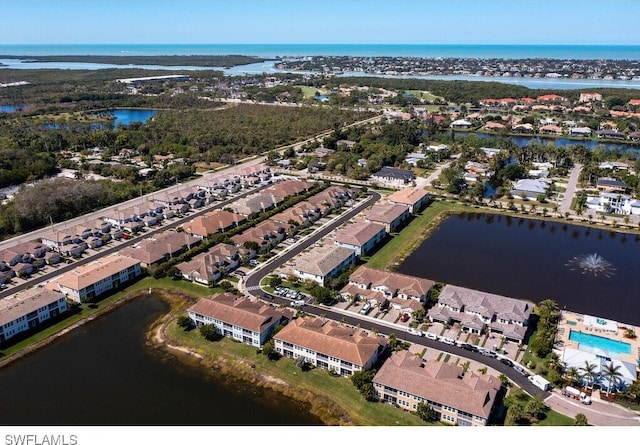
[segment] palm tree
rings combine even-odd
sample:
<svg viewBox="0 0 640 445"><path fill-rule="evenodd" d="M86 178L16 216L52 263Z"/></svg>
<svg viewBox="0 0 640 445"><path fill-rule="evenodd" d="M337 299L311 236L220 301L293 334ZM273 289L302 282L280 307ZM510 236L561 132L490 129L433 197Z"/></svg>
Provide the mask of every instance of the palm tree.
<svg viewBox="0 0 640 445"><path fill-rule="evenodd" d="M596 371L597 365L589 362L585 360L585 365L578 370L582 371L582 376L587 382L587 384L591 382L591 389L593 389L593 385L595 382L596 377L598 377L598 373Z"/></svg>
<svg viewBox="0 0 640 445"><path fill-rule="evenodd" d="M580 374L579 369L574 366L570 366L567 370L565 374L566 378L569 380L570 384L573 384L580 379Z"/></svg>
<svg viewBox="0 0 640 445"><path fill-rule="evenodd" d="M614 366L612 362L604 367L603 372L604 377L608 380L607 396L609 396L612 386L615 386L621 382L622 373L619 370L621 366L620 365Z"/></svg>

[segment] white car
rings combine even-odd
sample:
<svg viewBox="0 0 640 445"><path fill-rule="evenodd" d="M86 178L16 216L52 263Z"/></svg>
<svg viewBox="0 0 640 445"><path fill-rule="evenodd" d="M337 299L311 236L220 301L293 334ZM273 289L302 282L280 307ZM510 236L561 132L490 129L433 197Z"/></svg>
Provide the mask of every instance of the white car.
<svg viewBox="0 0 640 445"><path fill-rule="evenodd" d="M295 307L301 307L305 305L305 301L303 300L298 300L290 302L290 306Z"/></svg>
<svg viewBox="0 0 640 445"><path fill-rule="evenodd" d="M438 339L437 335L433 333L428 332L424 334L426 337L433 340L437 340Z"/></svg>
<svg viewBox="0 0 640 445"><path fill-rule="evenodd" d="M454 345L456 344L454 340L447 337L442 337L440 341L446 344L450 345Z"/></svg>
<svg viewBox="0 0 640 445"><path fill-rule="evenodd" d="M420 330L409 327L407 331L410 334L418 336L423 336L423 332Z"/></svg>

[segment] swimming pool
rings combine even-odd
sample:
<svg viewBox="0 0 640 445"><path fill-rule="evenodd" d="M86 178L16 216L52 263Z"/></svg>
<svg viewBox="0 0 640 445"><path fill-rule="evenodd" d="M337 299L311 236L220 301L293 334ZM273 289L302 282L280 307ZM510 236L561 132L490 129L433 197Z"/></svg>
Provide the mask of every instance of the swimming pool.
<svg viewBox="0 0 640 445"><path fill-rule="evenodd" d="M571 330L569 336L569 340L579 343L579 349L594 352L594 349L599 349L616 355L623 354L631 354L631 345L628 343L615 340L599 336Z"/></svg>

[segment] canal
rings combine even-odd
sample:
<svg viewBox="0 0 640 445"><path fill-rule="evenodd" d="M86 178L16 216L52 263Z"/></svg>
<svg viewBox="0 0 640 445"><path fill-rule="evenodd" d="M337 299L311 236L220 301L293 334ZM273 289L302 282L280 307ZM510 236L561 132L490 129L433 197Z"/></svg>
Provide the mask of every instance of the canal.
<svg viewBox="0 0 640 445"><path fill-rule="evenodd" d="M0 424L18 426L26 425L155 426L162 425L195 426L247 425L263 426L322 425L321 421L308 413L308 408L273 391L252 387L206 374L196 367L184 365L173 356L145 345L145 333L151 323L169 310L168 304L155 297L145 295L100 318L72 331L55 342L5 367L0 369Z"/></svg>
<svg viewBox="0 0 640 445"><path fill-rule="evenodd" d="M502 214L461 213L447 218L399 268L399 272L497 294L537 302L550 298L556 300L560 307L576 312L599 316L640 326L640 300L637 292L640 287L640 275L638 271L638 255L640 251L640 236L555 222L521 218ZM594 271L581 267L581 257L596 254L610 265L605 271Z"/></svg>

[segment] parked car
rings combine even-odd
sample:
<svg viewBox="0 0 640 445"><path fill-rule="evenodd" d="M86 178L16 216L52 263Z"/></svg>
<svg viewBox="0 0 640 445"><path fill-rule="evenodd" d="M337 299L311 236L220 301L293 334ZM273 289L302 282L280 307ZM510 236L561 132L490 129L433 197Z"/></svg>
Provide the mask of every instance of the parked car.
<svg viewBox="0 0 640 445"><path fill-rule="evenodd" d="M235 274L242 277L246 276L246 273L241 270L237 270L236 269Z"/></svg>
<svg viewBox="0 0 640 445"><path fill-rule="evenodd" d="M294 301L290 302L290 306L295 307L301 307L305 305L305 304L304 300L297 300L299 301Z"/></svg>
<svg viewBox="0 0 640 445"><path fill-rule="evenodd" d="M504 364L510 367L512 367L514 366L512 361L506 358L500 358L499 361Z"/></svg>
<svg viewBox="0 0 640 445"><path fill-rule="evenodd" d="M423 336L423 331L419 330L420 329L415 329L411 327L409 327L407 331L410 334L418 336Z"/></svg>
<svg viewBox="0 0 640 445"><path fill-rule="evenodd" d="M481 355L489 357L496 358L497 356L498 355L494 352L486 349L480 349L479 351Z"/></svg>
<svg viewBox="0 0 640 445"><path fill-rule="evenodd" d="M515 371L519 373L524 376L528 376L529 375L525 369L519 366L515 365L513 367Z"/></svg>
<svg viewBox="0 0 640 445"><path fill-rule="evenodd" d="M447 337L441 337L441 339L440 341L446 344L450 345L454 345L456 344L454 340Z"/></svg>
<svg viewBox="0 0 640 445"><path fill-rule="evenodd" d="M401 317L400 321L405 322L409 319L409 315L408 313L404 313Z"/></svg>
<svg viewBox="0 0 640 445"><path fill-rule="evenodd" d="M467 343L463 343L459 345L462 349L468 350L474 352L478 352L478 348L475 346Z"/></svg>
<svg viewBox="0 0 640 445"><path fill-rule="evenodd" d="M426 337L433 340L437 340L438 338L436 334L434 333L427 332L425 333L425 337Z"/></svg>

